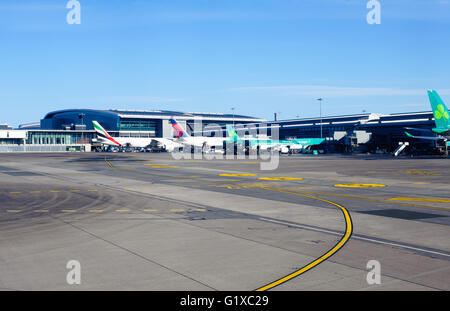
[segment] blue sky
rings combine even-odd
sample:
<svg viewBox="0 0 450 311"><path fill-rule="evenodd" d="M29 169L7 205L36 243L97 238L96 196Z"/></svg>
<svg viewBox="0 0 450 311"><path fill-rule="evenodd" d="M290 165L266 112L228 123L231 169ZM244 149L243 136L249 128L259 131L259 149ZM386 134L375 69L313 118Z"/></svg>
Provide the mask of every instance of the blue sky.
<svg viewBox="0 0 450 311"><path fill-rule="evenodd" d="M0 6L0 100L1 110L0 121L14 126L39 120L49 111L71 108L115 109L155 109L230 113L233 106L236 113L271 119L276 111L281 119L319 116L318 97L323 97L323 115L353 114L363 112L389 113L430 110L425 90L432 88L440 93L445 102L450 102L450 0L381 0L381 25L370 25L366 23L367 0L138 0L81 0L81 25L66 24L66 0L1 1Z"/></svg>

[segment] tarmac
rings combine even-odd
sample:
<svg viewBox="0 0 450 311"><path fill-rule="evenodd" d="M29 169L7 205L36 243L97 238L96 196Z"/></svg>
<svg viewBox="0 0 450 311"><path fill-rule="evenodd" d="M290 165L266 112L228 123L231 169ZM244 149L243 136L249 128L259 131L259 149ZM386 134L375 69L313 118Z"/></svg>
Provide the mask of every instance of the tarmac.
<svg viewBox="0 0 450 311"><path fill-rule="evenodd" d="M273 290L286 291L313 290L450 290L450 163L448 158L397 158L362 155L282 155L275 170L261 170L261 159L189 159L177 160L169 153L16 153L0 155L0 290L220 290ZM69 284L68 277L72 270L68 264L73 259L80 264L80 284ZM380 278L374 277L373 261L379 264Z"/></svg>

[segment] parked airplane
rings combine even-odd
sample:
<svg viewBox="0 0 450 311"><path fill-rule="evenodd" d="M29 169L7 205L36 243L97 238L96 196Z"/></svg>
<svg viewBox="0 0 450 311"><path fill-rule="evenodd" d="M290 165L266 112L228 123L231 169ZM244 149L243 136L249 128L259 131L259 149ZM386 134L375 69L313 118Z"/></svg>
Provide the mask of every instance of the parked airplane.
<svg viewBox="0 0 450 311"><path fill-rule="evenodd" d="M107 132L97 121L93 121L93 126L97 134L98 139L100 143L107 145L121 147L145 148L150 146L153 147L161 147L170 152L177 148L183 147L182 145L169 139L163 138L148 138L126 137L111 137Z"/></svg>
<svg viewBox="0 0 450 311"><path fill-rule="evenodd" d="M217 137L195 136L190 136L187 132L173 117L170 121L174 130L176 139L175 142L182 144L185 146L197 147L198 148L203 148L203 149L212 147L223 146L223 143L230 140L230 137Z"/></svg>
<svg viewBox="0 0 450 311"><path fill-rule="evenodd" d="M325 141L325 139L315 138L308 138L288 140L277 140L267 139L251 138L243 139L239 137L235 130L230 124L226 126L230 137L239 142L248 141L249 145L252 150L272 150L279 151L282 153L288 153L292 150L300 151L314 145L318 145Z"/></svg>

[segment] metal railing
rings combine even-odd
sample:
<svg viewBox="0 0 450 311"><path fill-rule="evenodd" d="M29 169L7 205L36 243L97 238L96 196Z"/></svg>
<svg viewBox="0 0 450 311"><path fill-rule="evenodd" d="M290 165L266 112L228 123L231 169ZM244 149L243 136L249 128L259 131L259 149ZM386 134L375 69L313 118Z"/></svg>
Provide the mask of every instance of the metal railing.
<svg viewBox="0 0 450 311"><path fill-rule="evenodd" d="M0 145L0 152L5 152L3 153L10 152L63 152L72 151L68 148L72 146L66 145Z"/></svg>

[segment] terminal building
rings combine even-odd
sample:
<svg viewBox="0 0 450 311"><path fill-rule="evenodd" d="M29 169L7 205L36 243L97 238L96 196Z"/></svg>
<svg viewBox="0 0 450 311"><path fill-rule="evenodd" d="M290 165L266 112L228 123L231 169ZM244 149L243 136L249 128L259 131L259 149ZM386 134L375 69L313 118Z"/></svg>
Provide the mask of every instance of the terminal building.
<svg viewBox="0 0 450 311"><path fill-rule="evenodd" d="M281 139L298 138L325 138L326 142L324 147L327 152L354 152L389 153L394 151L400 143L410 140L406 135L407 128L431 129L435 126L433 112L428 112L400 113L386 115L371 113L352 115L317 118L311 118L296 120L290 120L271 122L280 125L279 134ZM416 140L410 146L418 151L432 150L441 147L435 141L422 141Z"/></svg>
<svg viewBox="0 0 450 311"><path fill-rule="evenodd" d="M265 124L264 129L268 136L273 136L271 130L276 129L280 139L309 138L325 138L325 142L318 148L324 152L353 153L369 152L374 153L392 153L401 143L410 142L409 151L414 152L427 153L442 152L445 148L443 142L436 141L414 140L407 137L405 133L410 128L414 128L431 130L435 126L433 112L426 112L400 113L387 115L372 113L338 116L328 116L321 118L310 118L270 121ZM242 125L236 128L245 129L253 133L255 128L262 128L260 123ZM240 131L245 134L244 130Z"/></svg>
<svg viewBox="0 0 450 311"><path fill-rule="evenodd" d="M280 139L306 138L326 138L325 143L319 148L325 152L367 152L388 153L394 151L400 143L408 139L404 132L407 127L429 129L434 128L434 117L431 111L425 112L403 113L386 115L373 113L339 116L328 116L320 118L308 118L288 120L267 121L263 119L242 115L156 110L149 111L133 110L105 110L83 109L71 109L51 112L45 115L41 122L22 125L14 130L6 125L0 125L0 151L89 151L96 136L92 123L93 119L98 121L112 137L161 137L168 138L173 137L173 130L168 120L173 117L190 133L194 133L194 121L201 121L203 128L214 129L220 129L225 133L225 124L234 124L237 129L244 127L248 129L256 128L270 136L273 128L277 128ZM419 150L433 150L441 148L439 142L429 141L413 141L410 147ZM208 135L208 131L203 130L199 134L196 128L195 135Z"/></svg>
<svg viewBox="0 0 450 311"><path fill-rule="evenodd" d="M17 130L6 129L6 124L3 131L0 127L0 151L77 151L91 151L92 142L97 137L91 121L98 121L112 137L139 137L143 138L160 137L171 138L174 134L168 119L175 118L190 134L194 129L194 122L201 121L202 127L214 126L223 127L227 124L238 124L257 123L265 121L264 119L232 114L192 112L183 112L159 110L146 111L138 110L105 110L83 109L69 109L47 113L39 123L34 123L21 125Z"/></svg>

